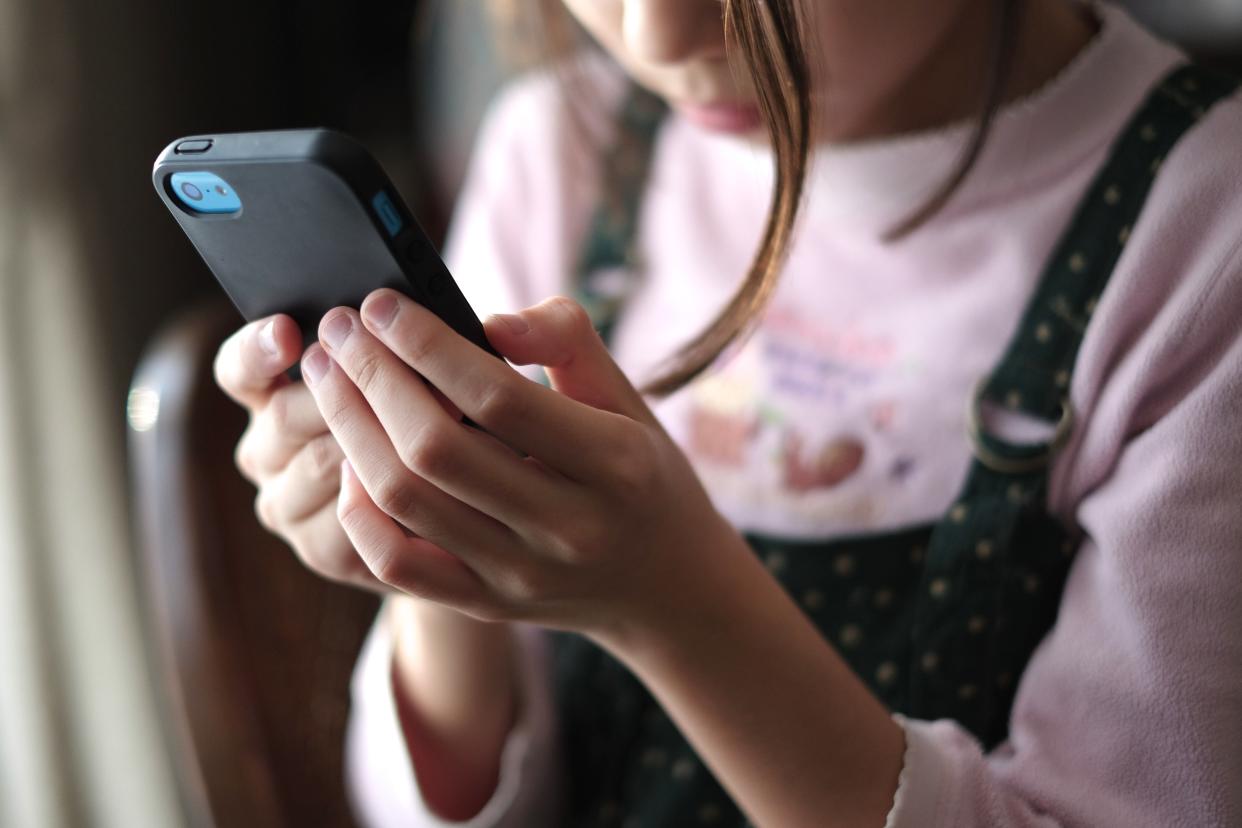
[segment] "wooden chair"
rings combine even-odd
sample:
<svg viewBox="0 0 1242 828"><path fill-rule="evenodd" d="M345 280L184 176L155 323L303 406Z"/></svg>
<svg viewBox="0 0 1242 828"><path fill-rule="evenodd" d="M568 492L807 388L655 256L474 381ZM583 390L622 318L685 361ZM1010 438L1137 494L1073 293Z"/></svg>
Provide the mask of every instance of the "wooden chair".
<svg viewBox="0 0 1242 828"><path fill-rule="evenodd" d="M256 828L353 825L343 783L343 737L348 705L348 683L355 659L379 603L376 597L324 581L306 570L282 542L262 529L253 514L254 491L233 466L233 450L247 415L219 391L211 378L211 363L220 341L241 322L229 306L215 303L174 321L148 348L131 387L129 457L148 626L183 798L193 825Z"/></svg>

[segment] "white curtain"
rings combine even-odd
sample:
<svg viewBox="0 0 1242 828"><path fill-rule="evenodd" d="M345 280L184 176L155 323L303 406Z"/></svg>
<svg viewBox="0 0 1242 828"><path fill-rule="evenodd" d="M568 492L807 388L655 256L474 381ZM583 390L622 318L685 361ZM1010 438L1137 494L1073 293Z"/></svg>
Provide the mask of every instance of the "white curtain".
<svg viewBox="0 0 1242 828"><path fill-rule="evenodd" d="M74 11L64 0L5 0L0 3L0 824L9 828L86 826L174 828L183 823L169 762L158 728L157 706L146 663L127 528L123 459L115 432L119 414L105 394L98 337L80 287L89 271L83 259L81 211L73 209L74 183L66 180L62 160L80 138L73 105L87 93L63 28Z"/></svg>

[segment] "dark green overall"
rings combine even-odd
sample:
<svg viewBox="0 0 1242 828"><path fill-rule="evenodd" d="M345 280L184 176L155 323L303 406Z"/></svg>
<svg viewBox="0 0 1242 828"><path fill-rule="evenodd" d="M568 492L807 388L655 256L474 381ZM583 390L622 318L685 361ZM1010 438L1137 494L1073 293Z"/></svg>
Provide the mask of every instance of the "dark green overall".
<svg viewBox="0 0 1242 828"><path fill-rule="evenodd" d="M1062 526L1046 510L1049 459L1072 429L1074 415L1066 394L1085 327L1136 222L1161 162L1182 134L1237 83L1193 65L1177 69L1156 88L1117 142L1061 238L1000 364L979 385L971 406L968 435L975 457L957 499L938 523L809 543L748 535L754 551L854 670L892 711L923 719L954 718L990 748L1005 739L1015 688L1032 652L1053 624L1077 541L1074 528ZM645 688L614 659L578 636L555 637L556 686L571 779L569 825L656 828L700 825L741 826L747 821ZM604 203L597 210L580 267L579 297L606 338L626 297L603 292L592 276L619 268L636 271L632 251L643 184L664 110L656 99L636 91L621 112L620 138L607 160ZM1057 425L1055 436L1042 444L1013 445L986 433L978 410L984 400Z"/></svg>

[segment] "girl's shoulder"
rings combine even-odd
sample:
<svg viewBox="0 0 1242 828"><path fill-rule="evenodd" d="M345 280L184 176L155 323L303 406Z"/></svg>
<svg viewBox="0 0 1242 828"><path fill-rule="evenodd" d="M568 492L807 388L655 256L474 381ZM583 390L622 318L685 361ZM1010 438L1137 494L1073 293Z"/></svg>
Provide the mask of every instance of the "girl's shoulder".
<svg viewBox="0 0 1242 828"><path fill-rule="evenodd" d="M1179 296L1207 298L1210 294L1242 303L1242 88L1212 107L1158 164L1152 190L1136 231L1134 257L1144 264L1147 273L1164 274L1170 299ZM1186 303L1185 312L1197 315L1197 301Z"/></svg>
<svg viewBox="0 0 1242 828"><path fill-rule="evenodd" d="M1154 203L1174 203L1189 210L1198 220L1211 224L1223 222L1237 228L1242 221L1242 214L1235 209L1242 201L1242 85L1240 88L1208 110L1197 124L1187 132L1161 164L1153 192Z"/></svg>
<svg viewBox="0 0 1242 828"><path fill-rule="evenodd" d="M1076 389L1089 408L1106 413L1113 425L1098 431L1105 446L1095 456L1100 475L1108 464L1102 458L1114 457L1123 434L1142 434L1184 403L1210 397L1223 399L1220 388L1242 389L1242 326L1238 322L1238 308L1242 308L1242 93L1235 93L1212 108L1159 163L1148 198L1134 226L1123 231L1129 239L1089 326L1075 374ZM1232 417L1229 411L1219 410L1220 418ZM1092 478L1084 473L1080 484Z"/></svg>
<svg viewBox="0 0 1242 828"><path fill-rule="evenodd" d="M490 103L476 137L472 159L455 208L446 257L476 310L511 311L571 288L568 283L588 219L598 195L598 150L607 137L604 124L614 100L619 100L625 86L602 62L586 58L521 75L507 83Z"/></svg>
<svg viewBox="0 0 1242 828"><path fill-rule="evenodd" d="M1242 304L1242 92L1235 92L1211 108L1151 169L1136 170L1134 180L1117 182L1122 189L1154 174L1150 192L1134 225L1124 227L1119 238L1096 239L1099 245L1125 245L1103 293L1073 317L1083 324L1089 320L1073 374L1072 400L1080 418L1076 437L1055 471L1051 495L1056 513L1073 522L1080 504L1110 478L1136 480L1152 473L1143 463L1121 459L1128 448L1198 458L1207 450L1238 461L1239 443L1229 435L1238 405L1242 405L1242 329L1237 316ZM1122 497L1109 507L1123 513L1128 502Z"/></svg>
<svg viewBox="0 0 1242 828"><path fill-rule="evenodd" d="M523 185L536 187L568 178L580 183L593 175L600 149L608 144L613 127L613 116L626 90L624 75L613 65L599 56L588 54L520 74L504 84L487 109L476 140L476 163L490 164L507 176L523 176Z"/></svg>

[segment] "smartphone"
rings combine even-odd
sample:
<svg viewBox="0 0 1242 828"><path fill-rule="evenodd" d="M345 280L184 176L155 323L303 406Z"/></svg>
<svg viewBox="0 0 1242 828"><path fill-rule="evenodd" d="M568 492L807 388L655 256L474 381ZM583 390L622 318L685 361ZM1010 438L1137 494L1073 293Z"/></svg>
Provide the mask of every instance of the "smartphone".
<svg viewBox="0 0 1242 828"><path fill-rule="evenodd" d="M462 336L495 356L480 322L438 254L378 162L359 142L340 132L321 129L188 136L171 142L156 159L153 172L154 188L243 316L250 321L277 313L289 314L301 328L305 346L316 340L321 316L337 305L357 308L369 293L382 287L397 289L432 311Z"/></svg>

